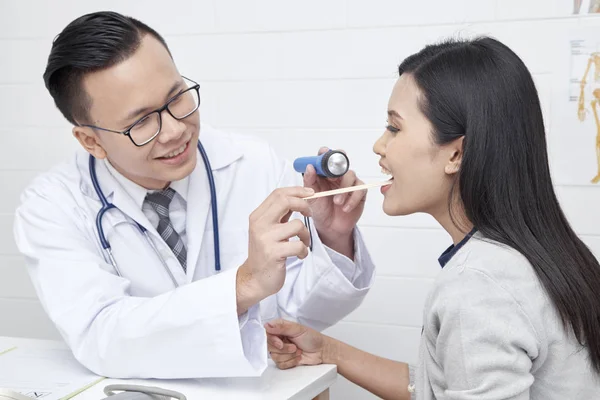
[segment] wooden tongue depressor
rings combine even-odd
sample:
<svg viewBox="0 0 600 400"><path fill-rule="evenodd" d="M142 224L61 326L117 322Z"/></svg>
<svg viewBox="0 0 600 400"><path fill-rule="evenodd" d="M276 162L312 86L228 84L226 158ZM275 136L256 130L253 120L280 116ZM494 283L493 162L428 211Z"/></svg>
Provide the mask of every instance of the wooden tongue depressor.
<svg viewBox="0 0 600 400"><path fill-rule="evenodd" d="M367 189L375 187L383 186L392 184L391 180L387 181L367 184L337 189L315 193L314 195L307 197L302 198L307 200L339 194L344 193Z"/></svg>

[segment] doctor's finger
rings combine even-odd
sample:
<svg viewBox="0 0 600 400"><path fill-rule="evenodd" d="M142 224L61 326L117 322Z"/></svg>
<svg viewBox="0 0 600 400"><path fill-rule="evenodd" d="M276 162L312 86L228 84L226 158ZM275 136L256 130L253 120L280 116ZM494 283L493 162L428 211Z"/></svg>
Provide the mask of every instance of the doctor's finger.
<svg viewBox="0 0 600 400"><path fill-rule="evenodd" d="M273 237L277 242L287 240L297 235L306 246L310 246L310 236L308 230L302 221L298 219L295 219L284 224L277 226L273 231Z"/></svg>
<svg viewBox="0 0 600 400"><path fill-rule="evenodd" d="M309 164L307 167L303 176L303 181L304 187L308 187L313 189L316 191L320 191L319 185L318 176L315 169L313 165Z"/></svg>
<svg viewBox="0 0 600 400"><path fill-rule="evenodd" d="M352 192L346 202L342 211L349 212L353 210L363 202L366 201L367 190L357 190L359 191ZM356 182L356 186L364 183L360 180Z"/></svg>
<svg viewBox="0 0 600 400"><path fill-rule="evenodd" d="M339 179L339 187L344 188L358 185L357 184L357 177L354 171L350 170ZM351 192L346 194L341 194L334 196L334 203L339 206L341 206L345 204L347 200L351 197Z"/></svg>
<svg viewBox="0 0 600 400"><path fill-rule="evenodd" d="M251 220L257 220L261 218L273 209L274 205L279 204L285 204L288 198L292 198L301 199L314 194L314 190L310 188L307 188L300 186L280 188L273 191L251 214ZM286 213L282 213L283 216Z"/></svg>
<svg viewBox="0 0 600 400"><path fill-rule="evenodd" d="M296 256L300 259L305 259L308 255L308 248L303 242L299 241L289 241L291 242L279 243L279 247L277 251L278 258L284 259L290 257Z"/></svg>
<svg viewBox="0 0 600 400"><path fill-rule="evenodd" d="M284 217L289 218L291 212L298 212L305 216L313 216L308 202L299 197L286 196L282 195L282 197L278 198L265 213L265 217L268 221L277 223L280 222L288 222Z"/></svg>

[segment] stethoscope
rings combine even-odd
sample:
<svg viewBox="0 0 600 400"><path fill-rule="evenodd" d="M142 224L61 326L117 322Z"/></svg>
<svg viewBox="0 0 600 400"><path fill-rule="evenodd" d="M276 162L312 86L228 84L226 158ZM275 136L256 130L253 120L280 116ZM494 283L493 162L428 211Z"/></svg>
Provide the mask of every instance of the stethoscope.
<svg viewBox="0 0 600 400"><path fill-rule="evenodd" d="M148 386L125 384L112 384L104 387L104 393L109 396L102 400L116 399L115 400L119 399L123 400L128 399L146 400L157 399L168 399L185 400L187 399L185 395L179 392L165 389L153 386ZM115 391L121 391L121 393L115 393Z"/></svg>
<svg viewBox="0 0 600 400"><path fill-rule="evenodd" d="M89 157L89 167L91 180L97 195L102 204L102 206L96 217L96 227L102 247L107 252L110 262L119 276L122 276L112 252L110 244L106 238L104 232L102 225L102 219L105 213L111 209L118 209L115 205L108 202L99 184L95 167L95 159L91 154ZM215 265L215 269L218 273L221 269L220 264L220 251L218 226L217 199L214 178L208 157L201 143L198 141L198 149L202 157L207 172L210 190L214 241ZM168 273L175 286L179 286L175 278L166 263L160 252L149 236L146 229L134 219L136 225L160 260L164 268Z"/></svg>

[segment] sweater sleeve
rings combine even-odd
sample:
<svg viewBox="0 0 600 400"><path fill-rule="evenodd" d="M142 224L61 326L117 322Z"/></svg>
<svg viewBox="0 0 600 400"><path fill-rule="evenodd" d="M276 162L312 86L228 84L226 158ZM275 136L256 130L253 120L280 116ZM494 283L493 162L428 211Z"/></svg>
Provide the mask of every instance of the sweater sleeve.
<svg viewBox="0 0 600 400"><path fill-rule="evenodd" d="M417 393L415 388L416 388L415 382L417 366L410 364L408 365L409 373L409 381L408 390L410 398L409 400L417 400L418 393Z"/></svg>
<svg viewBox="0 0 600 400"><path fill-rule="evenodd" d="M509 291L484 272L474 269L465 268L448 279L439 288L432 308L435 327L439 329L434 350L440 374L430 374L430 379L440 379L436 386L445 388L443 398L457 400L530 400L529 389L535 379L531 373L532 361L539 352L539 342L533 326L529 318Z"/></svg>

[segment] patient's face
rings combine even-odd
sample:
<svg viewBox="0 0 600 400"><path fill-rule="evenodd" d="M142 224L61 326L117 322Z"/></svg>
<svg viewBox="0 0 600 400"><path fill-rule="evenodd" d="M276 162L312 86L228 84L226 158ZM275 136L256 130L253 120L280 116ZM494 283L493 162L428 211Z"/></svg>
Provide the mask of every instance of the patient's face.
<svg viewBox="0 0 600 400"><path fill-rule="evenodd" d="M388 105L388 125L382 136L376 142L373 149L381 158L380 164L392 175L393 183L382 189L385 197L383 205L384 212L389 215L406 215L418 212L426 212L433 215L448 209L448 196L452 182L445 170L448 160L448 151L434 143L431 124L419 108L419 101L422 95L411 75L403 74L395 84Z"/></svg>

